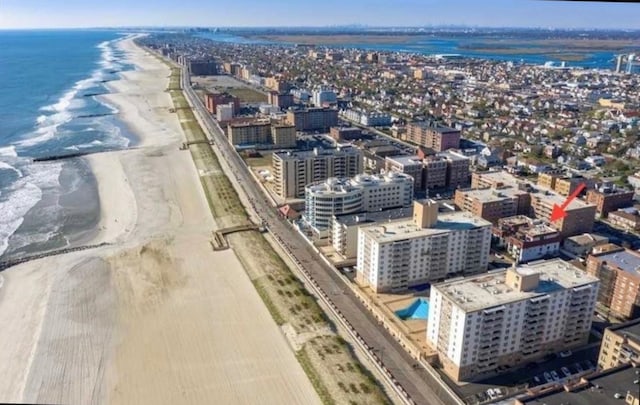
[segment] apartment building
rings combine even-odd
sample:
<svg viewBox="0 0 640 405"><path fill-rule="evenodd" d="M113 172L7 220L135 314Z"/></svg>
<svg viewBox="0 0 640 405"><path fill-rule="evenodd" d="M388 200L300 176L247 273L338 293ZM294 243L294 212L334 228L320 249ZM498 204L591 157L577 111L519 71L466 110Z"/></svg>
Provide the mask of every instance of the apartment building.
<svg viewBox="0 0 640 405"><path fill-rule="evenodd" d="M470 159L462 154L451 151L447 151L436 154L445 159L447 163L446 182L447 187L451 188L468 187L471 175L470 174Z"/></svg>
<svg viewBox="0 0 640 405"><path fill-rule="evenodd" d="M331 127L329 133L332 138L337 141L354 140L362 138L362 130L357 127Z"/></svg>
<svg viewBox="0 0 640 405"><path fill-rule="evenodd" d="M231 95L227 93L205 93L204 98L206 110L211 114L217 114L217 107L220 105L226 105L230 103L233 103L234 112L238 112L240 109L240 101L238 98Z"/></svg>
<svg viewBox="0 0 640 405"><path fill-rule="evenodd" d="M502 218L528 214L530 209L530 196L528 192L519 190L511 187L503 187L505 188L464 189L457 189L454 196L454 202L457 207L464 211L469 212L476 216L480 217L495 224L498 220Z"/></svg>
<svg viewBox="0 0 640 405"><path fill-rule="evenodd" d="M570 254L579 257L586 257L594 247L604 245L610 243L607 237L595 234L587 233L570 237L564 239L562 245L562 249Z"/></svg>
<svg viewBox="0 0 640 405"><path fill-rule="evenodd" d="M438 152L444 151L448 149L459 149L461 134L459 130L441 125L432 121L426 121L424 122L413 122L408 124L406 136L407 141L423 146L428 147Z"/></svg>
<svg viewBox="0 0 640 405"><path fill-rule="evenodd" d="M597 296L599 280L563 260L555 259L515 267L505 270L432 285L427 330L427 343L438 351L440 361L446 374L456 381L471 381L495 375L502 366L517 366L542 358L546 355L580 346L587 343Z"/></svg>
<svg viewBox="0 0 640 405"><path fill-rule="evenodd" d="M487 269L491 237L491 224L487 221L463 212L438 213L438 205L435 201L429 200L425 202L415 201L413 207L413 218L408 220L394 221L383 224L361 227L358 231L357 271L356 280L360 285L367 286L376 292L401 291L413 286L444 279L453 275L478 273Z"/></svg>
<svg viewBox="0 0 640 405"><path fill-rule="evenodd" d="M532 224L519 228L516 233L508 237L506 245L510 256L520 263L524 263L544 258L553 257L557 256L559 253L561 238L559 231L549 226L542 223Z"/></svg>
<svg viewBox="0 0 640 405"><path fill-rule="evenodd" d="M414 180L414 194L423 190L422 183L422 179L423 165L422 160L415 156L387 156L385 159L385 171L393 171L410 175Z"/></svg>
<svg viewBox="0 0 640 405"><path fill-rule="evenodd" d="M471 176L471 188L475 189L511 187L516 189L520 188L528 192L531 187L527 187L526 183L517 179L516 177L504 171L490 171L488 172L474 172Z"/></svg>
<svg viewBox="0 0 640 405"><path fill-rule="evenodd" d="M268 98L267 100L269 104L274 105L282 109L288 108L294 105L294 96L289 93L280 93L276 91L272 91L268 93Z"/></svg>
<svg viewBox="0 0 640 405"><path fill-rule="evenodd" d="M362 212L375 212L390 208L409 207L413 199L413 179L408 175L392 172L381 175L372 175L360 174L351 179L330 178L325 181L308 185L305 189L305 208L304 219L313 228L320 231L329 228L333 216Z"/></svg>
<svg viewBox="0 0 640 405"><path fill-rule="evenodd" d="M630 190L619 189L614 186L600 186L599 188L590 190L587 191L586 200L587 202L595 205L598 215L605 217L611 212L623 208L632 206L633 202L634 192Z"/></svg>
<svg viewBox="0 0 640 405"><path fill-rule="evenodd" d="M558 221L551 222L549 225L558 230L563 238L580 234L591 232L594 224L596 211L596 205L585 203L581 200L575 199L565 208L566 216ZM561 206L567 198L555 193L546 191L546 192L531 193L531 208L533 215L537 218L549 221L554 205Z"/></svg>
<svg viewBox="0 0 640 405"><path fill-rule="evenodd" d="M431 156L426 156L422 162L422 181L420 189L423 190L442 189L447 186L447 173L448 161L444 157L436 155Z"/></svg>
<svg viewBox="0 0 640 405"><path fill-rule="evenodd" d="M292 87L290 83L277 77L269 77L265 79L265 86L270 89L280 94L288 92Z"/></svg>
<svg viewBox="0 0 640 405"><path fill-rule="evenodd" d="M594 247L592 252L587 259L587 272L601 280L601 286L598 298L598 302L609 309L611 315L621 319L631 319L640 316L640 253L611 244Z"/></svg>
<svg viewBox="0 0 640 405"><path fill-rule="evenodd" d="M608 215L608 220L614 227L628 231L640 231L640 215L635 207L610 212Z"/></svg>
<svg viewBox="0 0 640 405"><path fill-rule="evenodd" d="M283 151L272 153L272 163L276 194L282 198L304 198L305 187L309 184L333 177L353 177L363 172L363 160L361 151L355 148L347 147L340 147L336 149L323 149L317 148L312 151Z"/></svg>
<svg viewBox="0 0 640 405"><path fill-rule="evenodd" d="M286 116L286 121L290 124L295 126L297 131L313 131L317 130L322 131L328 131L333 126L337 126L338 122L338 113L337 109L317 107L316 108L296 109L288 109Z"/></svg>
<svg viewBox="0 0 640 405"><path fill-rule="evenodd" d="M296 130L294 126L284 123L277 123L271 125L271 140L274 147L281 148L295 148L297 144Z"/></svg>
<svg viewBox="0 0 640 405"><path fill-rule="evenodd" d="M269 120L261 120L257 121L230 123L227 128L228 141L233 145L254 145L271 143L271 124Z"/></svg>
<svg viewBox="0 0 640 405"><path fill-rule="evenodd" d="M331 221L330 241L336 252L340 254L345 260L357 259L358 234L358 229L362 227L395 220L408 219L412 217L412 207L402 207L373 212L359 212L361 213L334 216Z"/></svg>
<svg viewBox="0 0 640 405"><path fill-rule="evenodd" d="M233 103L218 105L216 109L216 120L220 123L228 122L232 120L234 116L234 107Z"/></svg>
<svg viewBox="0 0 640 405"><path fill-rule="evenodd" d="M592 187L594 183L593 180L578 176L569 176L562 173L556 173L551 172L547 173L539 173L538 178L537 185L546 189L555 191L557 193L563 196L568 196L576 190L580 184L584 183L588 187Z"/></svg>
<svg viewBox="0 0 640 405"><path fill-rule="evenodd" d="M605 370L612 368L631 362L640 363L640 319L635 319L630 321L613 325L606 328L603 335L598 360L598 369Z"/></svg>

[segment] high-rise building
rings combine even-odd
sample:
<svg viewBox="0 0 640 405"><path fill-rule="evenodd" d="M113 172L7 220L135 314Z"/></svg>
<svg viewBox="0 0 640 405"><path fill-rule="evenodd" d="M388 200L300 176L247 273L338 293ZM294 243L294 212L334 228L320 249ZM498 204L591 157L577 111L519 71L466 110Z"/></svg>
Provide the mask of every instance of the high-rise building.
<svg viewBox="0 0 640 405"><path fill-rule="evenodd" d="M438 204L434 201L420 202L414 201L413 219L361 227L358 232L357 272L356 281L362 285L370 287L374 292L401 291L413 286L444 279L453 275L478 273L487 269L491 237L491 224L487 221L463 212L438 213Z"/></svg>
<svg viewBox="0 0 640 405"><path fill-rule="evenodd" d="M333 149L315 149L311 151L285 152L275 152L272 156L272 162L274 173L276 194L282 198L303 198L305 191L305 186L312 183L326 180L332 177L353 177L363 172L363 159L361 151L355 148L348 147Z"/></svg>
<svg viewBox="0 0 640 405"><path fill-rule="evenodd" d="M413 180L410 176L400 173L390 172L383 175L370 175L360 174L351 179L330 178L325 181L308 185L305 189L305 210L304 217L306 222L316 230L323 230L329 228L332 216L362 212L375 212L390 208L407 207L411 205L413 194Z"/></svg>
<svg viewBox="0 0 640 405"><path fill-rule="evenodd" d="M331 243L336 251L345 259L357 259L358 233L358 229L364 226L374 225L373 224L411 218L412 214L412 207L403 207L401 208L393 208L380 211L370 212L364 212L334 216L331 221L331 230L329 235Z"/></svg>
<svg viewBox="0 0 640 405"><path fill-rule="evenodd" d="M297 140L295 127L291 125L287 124L273 124L271 128L272 144L273 142L274 147L281 148L295 148L297 144Z"/></svg>
<svg viewBox="0 0 640 405"><path fill-rule="evenodd" d="M205 93L204 98L206 108L209 113L213 114L217 114L217 106L226 104L233 103L234 107L234 112L238 112L240 109L240 102L238 98L231 95L227 93Z"/></svg>
<svg viewBox="0 0 640 405"><path fill-rule="evenodd" d="M271 129L271 123L267 120L258 121L234 123L229 124L227 130L229 142L233 145L251 145L266 144L270 143Z"/></svg>
<svg viewBox="0 0 640 405"><path fill-rule="evenodd" d="M327 131L333 126L336 126L338 122L338 111L330 108L308 108L306 109L289 109L287 112L286 119L288 123L295 126L297 131L312 131L316 130Z"/></svg>
<svg viewBox="0 0 640 405"><path fill-rule="evenodd" d="M272 91L268 93L268 103L277 106L282 109L288 108L294 104L294 96L289 93L280 93L276 91Z"/></svg>
<svg viewBox="0 0 640 405"><path fill-rule="evenodd" d="M406 137L408 141L419 145L428 147L438 152L444 151L448 149L459 149L461 134L459 130L443 126L435 122L428 121L426 122L413 122L408 124Z"/></svg>
<svg viewBox="0 0 640 405"><path fill-rule="evenodd" d="M587 272L601 280L601 286L598 298L599 303L610 309L610 315L623 319L631 319L640 316L640 253L611 244L607 244L594 247L592 252L587 259Z"/></svg>
<svg viewBox="0 0 640 405"><path fill-rule="evenodd" d="M480 379L495 375L502 366L516 366L536 360L549 354L577 347L587 343L596 302L599 280L559 258L515 267L506 271L492 272L431 286L427 332L427 343L437 350L440 361L446 374L456 381L466 381Z"/></svg>

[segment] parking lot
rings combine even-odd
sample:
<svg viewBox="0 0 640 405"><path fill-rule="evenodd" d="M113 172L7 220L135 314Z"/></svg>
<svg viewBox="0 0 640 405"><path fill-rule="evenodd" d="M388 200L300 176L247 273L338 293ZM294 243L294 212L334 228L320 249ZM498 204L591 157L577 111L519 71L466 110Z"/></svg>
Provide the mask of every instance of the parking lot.
<svg viewBox="0 0 640 405"><path fill-rule="evenodd" d="M573 351L570 355L563 357L559 355L550 355L536 362L529 363L525 366L508 372L508 368L504 369L505 373L481 381L459 385L452 384L458 394L470 404L477 403L498 399L507 395L511 395L523 389L549 384L562 383L572 379L578 379L583 375L595 370L599 349L599 344L592 344L586 348Z"/></svg>

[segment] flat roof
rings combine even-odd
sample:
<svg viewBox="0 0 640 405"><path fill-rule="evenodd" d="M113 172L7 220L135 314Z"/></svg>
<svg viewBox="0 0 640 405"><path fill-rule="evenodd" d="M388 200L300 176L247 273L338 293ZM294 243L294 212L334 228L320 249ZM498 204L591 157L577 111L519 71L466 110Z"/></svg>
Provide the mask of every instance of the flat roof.
<svg viewBox="0 0 640 405"><path fill-rule="evenodd" d="M520 180L511 174L501 170L500 171L480 172L474 173L482 179L487 180L494 182L501 182L506 185L510 185L517 188L518 184Z"/></svg>
<svg viewBox="0 0 640 405"><path fill-rule="evenodd" d="M492 226L490 222L466 212L450 212L439 214L437 223L431 228L421 228L416 225L412 219L391 222L379 225L372 225L361 229L365 232L373 239L380 243L391 242L427 236L431 235L442 234L457 230L471 229L484 226L488 227Z"/></svg>
<svg viewBox="0 0 640 405"><path fill-rule="evenodd" d="M437 284L432 286L454 303L465 312L474 312L484 309L541 296L559 290L578 287L596 282L599 279L584 272L575 266L561 259L553 259L551 260L543 260L516 267L518 272L527 274L536 273L540 274L540 282L535 290L522 292L514 290L505 284L507 270L493 272Z"/></svg>
<svg viewBox="0 0 640 405"><path fill-rule="evenodd" d="M399 164L403 166L415 165L419 165L422 166L422 160L416 155L400 155L398 156L386 157L386 159L395 163Z"/></svg>
<svg viewBox="0 0 640 405"><path fill-rule="evenodd" d="M358 149L350 147L342 147L344 148L329 149L317 148L317 150L299 151L280 151L274 152L274 155L279 157L284 160L305 159L316 156L344 155L356 155L361 153Z"/></svg>
<svg viewBox="0 0 640 405"><path fill-rule="evenodd" d="M585 385L568 392L563 388L559 388L548 393L521 399L522 403L528 405L566 405L570 404L581 405L613 405L626 404L625 400L627 392L631 393L634 397L638 397L639 386L633 382L640 378L635 372L639 370L629 364L600 372L587 378ZM620 399L616 398L615 394L621 395Z"/></svg>
<svg viewBox="0 0 640 405"><path fill-rule="evenodd" d="M512 198L520 196L528 193L524 191L511 187L506 187L497 189L493 188L475 189L463 190L463 193L469 197L476 199L482 202L496 202L501 201L507 198Z"/></svg>
<svg viewBox="0 0 640 405"><path fill-rule="evenodd" d="M604 241L608 241L608 238L604 236L592 233L585 233L583 234L577 235L566 238L566 239L571 241L579 245L586 245L590 244Z"/></svg>
<svg viewBox="0 0 640 405"><path fill-rule="evenodd" d="M403 207L401 208L397 208L374 212L367 212L352 214L341 215L336 217L336 222L342 225L351 226L358 224L369 225L379 222L407 218L411 218L413 213L413 207Z"/></svg>
<svg viewBox="0 0 640 405"><path fill-rule="evenodd" d="M539 191L530 193L532 198L544 201L546 205L553 206L554 204L561 205L566 201L567 197L558 194L550 191ZM568 206L564 208L567 210L580 209L591 206L595 207L595 204L589 204L580 200L576 198L572 200Z"/></svg>
<svg viewBox="0 0 640 405"><path fill-rule="evenodd" d="M609 265L612 265L626 272L639 276L640 274L640 254L631 250L626 249L622 250L616 251L596 255L597 260L605 262Z"/></svg>

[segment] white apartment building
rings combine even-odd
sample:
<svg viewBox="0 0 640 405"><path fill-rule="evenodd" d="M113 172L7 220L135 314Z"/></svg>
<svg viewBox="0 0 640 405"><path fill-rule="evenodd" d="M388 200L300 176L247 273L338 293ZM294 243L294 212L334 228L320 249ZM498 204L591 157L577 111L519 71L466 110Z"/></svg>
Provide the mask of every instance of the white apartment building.
<svg viewBox="0 0 640 405"><path fill-rule="evenodd" d="M358 231L357 273L356 279L359 284L369 287L377 292L394 291L402 291L409 287L444 279L453 275L478 273L487 269L491 237L491 223L483 219L464 212L453 212L438 214L438 204L433 201L421 202L415 201L412 219L361 227Z"/></svg>
<svg viewBox="0 0 640 405"><path fill-rule="evenodd" d="M336 93L329 88L325 87L319 87L313 91L312 96L312 101L314 105L318 107L322 107L326 103L331 104L335 104L337 101L337 97Z"/></svg>
<svg viewBox="0 0 640 405"><path fill-rule="evenodd" d="M385 174L377 175L360 174L351 179L331 178L323 182L308 185L305 189L305 210L304 219L311 226L317 230L323 230L328 228L333 216L362 212L375 212L390 208L407 207L411 205L413 193L413 177L400 173L390 172Z"/></svg>
<svg viewBox="0 0 640 405"><path fill-rule="evenodd" d="M216 118L218 122L224 122L232 120L234 115L234 107L233 103L227 103L229 104L224 104L216 106Z"/></svg>
<svg viewBox="0 0 640 405"><path fill-rule="evenodd" d="M495 375L500 366L515 366L541 358L549 354L587 344L600 281L561 259L554 259L511 268L505 271L498 271L434 285L431 289L427 331L427 343L436 349L445 372L456 381L466 381L484 378Z"/></svg>

